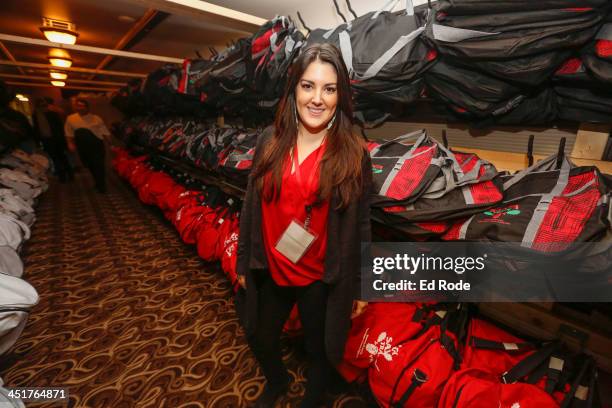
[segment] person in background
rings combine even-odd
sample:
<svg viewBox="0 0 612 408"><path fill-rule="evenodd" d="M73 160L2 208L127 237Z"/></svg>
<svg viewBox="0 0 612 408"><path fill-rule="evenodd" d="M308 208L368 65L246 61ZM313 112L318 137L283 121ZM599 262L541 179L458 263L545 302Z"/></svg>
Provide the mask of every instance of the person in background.
<svg viewBox="0 0 612 408"><path fill-rule="evenodd" d="M52 97L44 97L44 99L47 103L47 106L48 110L55 112L61 116L62 120L66 117L65 111L60 107L56 105Z"/></svg>
<svg viewBox="0 0 612 408"><path fill-rule="evenodd" d="M238 307L250 347L259 363L267 381L264 391L257 401L256 408L273 407L278 399L288 388L290 377L282 360L280 339L283 326L293 306L297 305L304 332L304 342L309 364L302 408L319 407L333 377L333 366L341 361L350 325L351 314L355 317L364 311L367 303L360 300L360 243L371 241L369 202L372 176L371 163L364 139L353 131L351 93L348 73L339 50L330 44L316 44L305 49L292 66L284 95L277 111L274 126L266 129L259 139L240 218L237 270L243 307Z"/></svg>
<svg viewBox="0 0 612 408"><path fill-rule="evenodd" d="M13 109L9 106L10 102L15 98L15 92L2 81L0 81L0 144L5 148L10 148L17 147L22 149L29 153L33 152L36 145L36 133L25 115Z"/></svg>
<svg viewBox="0 0 612 408"><path fill-rule="evenodd" d="M44 149L50 157L54 165L56 174L62 183L74 178L73 170L66 154L67 147L64 132L63 118L59 112L61 112L60 108L55 108L53 104L53 99L47 98L41 98L36 101L36 108L33 116L34 126Z"/></svg>
<svg viewBox="0 0 612 408"><path fill-rule="evenodd" d="M74 152L77 151L83 165L89 169L95 182L96 190L101 193L106 193L105 149L106 151L105 141L110 139L110 133L102 119L89 111L89 103L83 99L76 99L74 107L76 112L67 117L65 125L65 132L69 150Z"/></svg>

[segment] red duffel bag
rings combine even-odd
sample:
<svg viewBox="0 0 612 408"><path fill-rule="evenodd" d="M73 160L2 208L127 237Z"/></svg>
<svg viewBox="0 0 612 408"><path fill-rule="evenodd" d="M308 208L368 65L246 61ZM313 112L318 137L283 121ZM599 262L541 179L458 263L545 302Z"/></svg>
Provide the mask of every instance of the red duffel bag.
<svg viewBox="0 0 612 408"><path fill-rule="evenodd" d="M397 352L397 344L402 343L415 336L422 330L425 319L433 313L432 306L416 303L386 303L369 303L365 312L356 318L352 320L352 324L345 347L344 356L337 369L347 382L365 379L369 367L376 363L376 359L393 359Z"/></svg>
<svg viewBox="0 0 612 408"><path fill-rule="evenodd" d="M580 370L573 375L562 375L564 368L563 362L552 355L558 348L558 343L550 343L522 360L508 371L501 375L476 368L468 368L455 373L448 381L440 398L437 408L569 408L586 407L593 408L599 405L596 395L596 374L593 370L593 364L590 359L583 356ZM542 367L547 372L547 376L539 380L537 384L529 383L534 380L531 375ZM562 392L556 390L552 396L552 388L561 388ZM558 384L558 379L565 376L565 380ZM553 385L548 390L546 384ZM528 382L517 382L522 379Z"/></svg>
<svg viewBox="0 0 612 408"><path fill-rule="evenodd" d="M166 202L165 196L175 188L178 184L168 174L164 173L157 173L156 176L150 179L148 184L150 193L155 200L154 204L163 211L168 210L167 200Z"/></svg>
<svg viewBox="0 0 612 408"><path fill-rule="evenodd" d="M467 311L459 304L457 309L445 313L437 312L425 325L425 330L422 334L399 345L397 354L390 359L378 359L377 364L369 369L368 374L369 382L372 392L380 406L390 408L436 407L445 384L450 376L456 371L460 369L461 358L459 352L459 340L467 321Z"/></svg>
<svg viewBox="0 0 612 408"><path fill-rule="evenodd" d="M176 217L177 220L176 227L184 243L189 244L194 244L198 243L201 231L213 223L217 216L215 210L205 205L196 205L198 206L184 207L179 210Z"/></svg>

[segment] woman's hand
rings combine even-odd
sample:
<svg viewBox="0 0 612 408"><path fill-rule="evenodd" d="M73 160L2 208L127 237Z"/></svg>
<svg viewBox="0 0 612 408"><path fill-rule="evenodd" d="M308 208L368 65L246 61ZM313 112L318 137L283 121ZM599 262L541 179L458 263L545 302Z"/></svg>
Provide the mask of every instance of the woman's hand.
<svg viewBox="0 0 612 408"><path fill-rule="evenodd" d="M243 275L238 275L237 278L237 280L240 286L244 289L246 289L246 283L245 276Z"/></svg>
<svg viewBox="0 0 612 408"><path fill-rule="evenodd" d="M366 309L368 304L368 302L357 300L356 299L353 303L353 310L351 315L351 319L353 319L357 317L363 313Z"/></svg>

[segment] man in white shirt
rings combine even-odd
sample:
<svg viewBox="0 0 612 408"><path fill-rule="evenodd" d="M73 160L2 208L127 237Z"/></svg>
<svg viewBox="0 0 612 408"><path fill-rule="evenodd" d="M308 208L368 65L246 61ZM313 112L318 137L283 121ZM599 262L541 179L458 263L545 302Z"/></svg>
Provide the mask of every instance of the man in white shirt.
<svg viewBox="0 0 612 408"><path fill-rule="evenodd" d="M79 156L84 166L88 168L94 179L97 191L101 193L106 192L105 171L105 145L104 141L110 137L110 133L100 117L89 112L89 105L87 101L83 99L77 99L75 103L75 113L68 116L65 125L65 132L69 150L74 151L78 151Z"/></svg>

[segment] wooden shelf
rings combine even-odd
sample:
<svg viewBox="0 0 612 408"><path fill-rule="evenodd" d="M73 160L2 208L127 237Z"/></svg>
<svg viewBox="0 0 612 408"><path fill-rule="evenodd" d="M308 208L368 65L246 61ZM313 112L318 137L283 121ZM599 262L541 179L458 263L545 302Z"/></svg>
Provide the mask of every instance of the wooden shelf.
<svg viewBox="0 0 612 408"><path fill-rule="evenodd" d="M559 338L574 352L585 352L593 356L597 362L599 367L608 373L612 373L612 338L601 329L598 325L563 316L554 310L554 305L550 304L530 303L481 303L478 308L484 315L502 324L510 327L525 335L544 340L549 340Z"/></svg>
<svg viewBox="0 0 612 408"><path fill-rule="evenodd" d="M499 171L504 171L504 170L512 172L524 169L528 164L527 154L514 153L470 148L464 147L452 146L453 149L460 151L474 153L480 157L494 164ZM576 165L585 166L597 166L602 173L612 174L612 162L586 159L572 158L571 159ZM534 163L546 157L542 155L534 155Z"/></svg>

